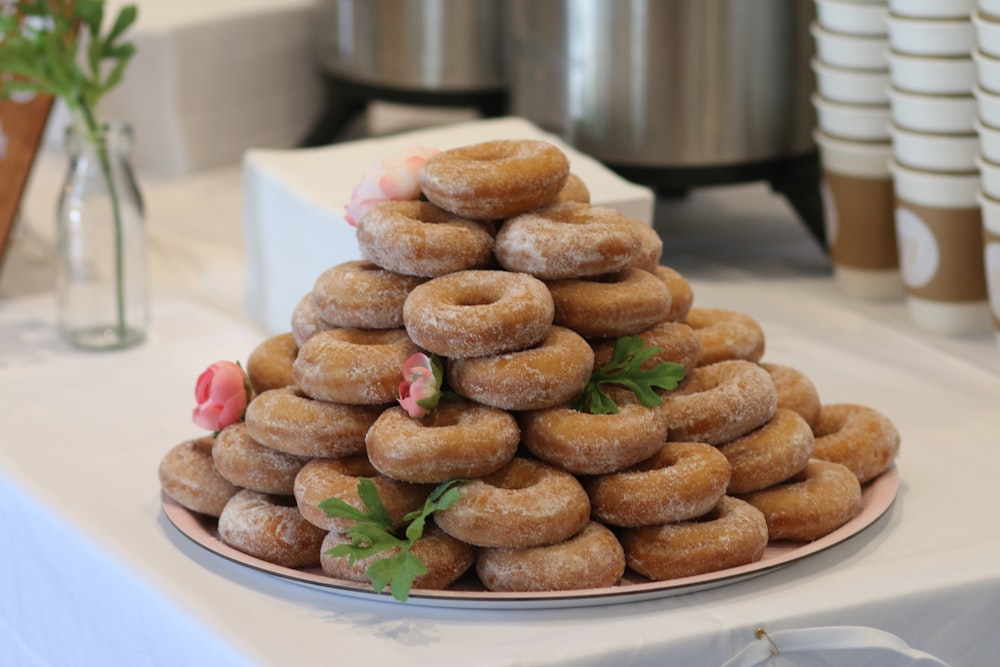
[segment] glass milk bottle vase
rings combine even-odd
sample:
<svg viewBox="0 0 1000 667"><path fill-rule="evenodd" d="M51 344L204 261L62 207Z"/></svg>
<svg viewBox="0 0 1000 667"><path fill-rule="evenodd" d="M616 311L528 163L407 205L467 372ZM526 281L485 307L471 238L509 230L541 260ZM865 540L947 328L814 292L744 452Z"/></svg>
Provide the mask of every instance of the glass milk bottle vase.
<svg viewBox="0 0 1000 667"><path fill-rule="evenodd" d="M58 207L58 243L56 286L60 334L71 344L84 349L119 349L137 344L145 339L150 320L147 270L147 246L143 201L130 164L132 129L124 123L108 123L93 134L73 124L66 131L66 142L69 164Z"/></svg>

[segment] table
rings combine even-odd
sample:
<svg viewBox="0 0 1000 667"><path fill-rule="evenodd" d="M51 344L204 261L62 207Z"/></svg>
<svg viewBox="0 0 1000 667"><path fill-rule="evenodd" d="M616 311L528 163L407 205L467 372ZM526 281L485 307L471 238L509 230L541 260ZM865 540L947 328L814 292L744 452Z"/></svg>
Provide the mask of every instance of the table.
<svg viewBox="0 0 1000 667"><path fill-rule="evenodd" d="M864 533L804 561L730 586L669 598L605 607L510 611L432 609L343 597L273 578L217 558L179 535L161 514L156 466L169 447L199 433L189 421L195 376L216 359L244 358L263 335L242 313L238 169L217 170L183 182L147 183L154 251L154 323L149 342L136 349L100 356L67 349L54 334L53 301L42 276L52 179L44 164L28 195L29 230L20 239L39 253L7 262L0 288L0 555L0 665L327 665L331 664L538 665L720 665L752 640L758 625L772 631L821 625L869 625L886 630L958 667L992 664L1000 650L996 621L1000 613L1000 531L991 503L998 461L1000 353L992 336L956 340L922 334L909 325L902 304L863 304L838 296L824 256L788 208L761 185L715 188L657 206L657 226L667 240L665 261L689 276L697 305L739 308L759 319L768 337L765 359L798 367L812 378L825 402L852 401L877 407L892 418L903 435L900 493L893 507Z"/></svg>

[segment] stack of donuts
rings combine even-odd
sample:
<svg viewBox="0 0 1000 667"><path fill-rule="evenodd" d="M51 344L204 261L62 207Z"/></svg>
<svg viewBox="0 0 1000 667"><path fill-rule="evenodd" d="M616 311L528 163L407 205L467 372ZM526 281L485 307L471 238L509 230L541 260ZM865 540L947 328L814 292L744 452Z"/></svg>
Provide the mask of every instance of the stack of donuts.
<svg viewBox="0 0 1000 667"><path fill-rule="evenodd" d="M545 141L490 141L439 153L425 161L419 179L426 201L385 202L369 209L358 222L357 236L363 259L329 267L296 306L289 331L266 339L248 355L246 368L254 393L243 422L173 448L161 461L160 478L165 492L190 510L218 518L218 534L226 544L264 560L292 567L319 567L332 577L366 582L367 561L350 562L324 553L348 539L349 520L328 517L317 505L332 496L361 509L357 480L371 478L390 517L399 527L440 482L462 479L456 503L432 515L424 536L412 549L428 566L415 588L444 588L473 575L490 591L548 591L615 586L627 574L660 581L711 572L760 560L769 541L813 541L850 521L861 509L863 485L891 467L901 440L891 421L872 407L822 403L811 379L793 367L764 362L765 331L748 313L694 306L692 288L680 273L660 264L662 241L649 226L589 202L589 192L560 150ZM686 375L675 390L658 390L662 403L647 408L626 388L607 386L618 412L595 415L572 407L595 372L611 360L616 340L634 335L661 349L647 364L670 362L683 366ZM443 365L447 396L424 417L413 417L396 402L403 364L416 352L436 355Z"/></svg>

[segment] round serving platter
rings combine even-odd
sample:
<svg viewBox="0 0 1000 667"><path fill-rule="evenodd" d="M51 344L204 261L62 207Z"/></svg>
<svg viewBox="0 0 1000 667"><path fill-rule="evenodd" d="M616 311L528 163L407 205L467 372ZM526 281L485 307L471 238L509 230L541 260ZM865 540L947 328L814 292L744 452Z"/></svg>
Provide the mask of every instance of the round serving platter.
<svg viewBox="0 0 1000 667"><path fill-rule="evenodd" d="M507 593L486 591L474 576L465 577L447 590L413 589L407 602L398 602L386 591L378 595L369 585L329 577L318 568L294 569L272 564L233 549L219 539L215 519L189 510L162 493L163 511L174 527L192 541L212 553L247 567L300 584L322 589L336 594L397 604L452 608L509 609L530 609L610 605L679 595L726 585L750 578L809 557L853 537L871 525L891 507L897 495L900 481L897 469L893 467L863 487L863 507L858 516L830 534L810 543L773 543L768 546L762 559L754 563L701 575L666 581L650 581L629 571L618 585L606 588L568 591Z"/></svg>

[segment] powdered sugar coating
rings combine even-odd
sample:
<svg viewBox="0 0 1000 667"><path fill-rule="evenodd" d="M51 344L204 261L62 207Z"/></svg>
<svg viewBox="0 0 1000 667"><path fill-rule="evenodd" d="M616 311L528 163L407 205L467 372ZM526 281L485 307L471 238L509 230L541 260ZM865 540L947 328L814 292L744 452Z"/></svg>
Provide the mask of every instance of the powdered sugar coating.
<svg viewBox="0 0 1000 667"><path fill-rule="evenodd" d="M301 469L295 480L294 494L298 508L303 517L312 524L329 531L344 532L355 524L353 520L340 517L330 517L317 505L326 498L336 498L362 511L366 511L366 507L360 497L357 488L359 479L363 477L371 480L382 503L396 528L406 525L405 515L421 508L432 487L397 481L380 474L364 454L337 459L316 458L310 461Z"/></svg>
<svg viewBox="0 0 1000 667"><path fill-rule="evenodd" d="M358 224L357 239L362 256L380 267L396 273L421 277L434 277L461 270L487 267L492 261L494 225L489 221L476 221L456 216L428 202L418 201L393 201L379 204L366 211Z"/></svg>
<svg viewBox="0 0 1000 667"><path fill-rule="evenodd" d="M702 443L675 442L665 444L659 451L647 460L620 472L586 479L584 484L592 503L592 516L596 519L613 525L629 527L668 523L693 519L709 512L725 494L730 477L730 466L727 460L715 447Z"/></svg>
<svg viewBox="0 0 1000 667"><path fill-rule="evenodd" d="M291 495L296 474L309 459L267 447L251 437L244 422L238 422L224 428L216 438L212 451L213 461L220 474L235 485L268 494L283 495Z"/></svg>
<svg viewBox="0 0 1000 667"><path fill-rule="evenodd" d="M536 210L508 219L497 234L493 252L501 266L510 271L524 272L545 280L556 280L600 275L625 269L637 257L641 249L641 242L634 228L626 216L613 209L575 202L564 202Z"/></svg>
<svg viewBox="0 0 1000 667"><path fill-rule="evenodd" d="M790 410L779 408L772 419L762 426L746 435L719 446L719 450L728 460L732 468L732 476L727 491L731 494L740 494L760 490L784 481L801 471L809 461L814 447L814 438L811 428L801 416Z"/></svg>
<svg viewBox="0 0 1000 667"><path fill-rule="evenodd" d="M218 522L219 537L226 544L238 550L268 562L289 567L304 567L318 565L320 560L320 548L326 532L304 520L294 505L294 500L290 497L275 496L244 489L231 498L220 515Z"/></svg>
<svg viewBox="0 0 1000 667"><path fill-rule="evenodd" d="M619 402L617 414L592 414L564 406L518 414L518 419L522 432L522 444L536 456L549 463L574 474L605 474L621 470L648 458L658 451L667 439L667 426L657 409L642 406L635 402Z"/></svg>
<svg viewBox="0 0 1000 667"><path fill-rule="evenodd" d="M516 457L504 467L493 473L459 486L460 497L451 507L435 512L436 523L445 531L464 542L487 547L522 548L559 543L577 533L589 520L590 504L585 491L578 480L567 472L530 458Z"/></svg>
<svg viewBox="0 0 1000 667"><path fill-rule="evenodd" d="M366 439L368 456L375 468L389 477L414 483L438 483L453 479L478 477L494 472L509 462L516 453L520 434L515 419L507 412L486 406L462 401L445 401L423 418L413 419L399 406L384 411L369 430Z"/></svg>
<svg viewBox="0 0 1000 667"><path fill-rule="evenodd" d="M425 528L423 537L410 547L410 552L426 565L427 571L415 577L413 584L414 588L433 590L444 589L455 581L473 565L476 555L476 548L447 535L436 526L431 518ZM356 560L352 565L347 557L333 557L325 552L341 544L350 543L349 537L332 530L323 541L321 549L321 567L327 575L340 579L361 582L371 582L365 571L373 563L381 559L399 554L399 547L392 547L370 557Z"/></svg>
<svg viewBox="0 0 1000 667"><path fill-rule="evenodd" d="M424 281L421 277L405 275L386 270L367 260L355 260L336 265L321 273L315 281L312 293L315 306L321 318L332 326L371 329L401 328L403 324L402 310L406 297L412 289Z"/></svg>
<svg viewBox="0 0 1000 667"><path fill-rule="evenodd" d="M210 435L200 438L186 441L172 447L162 459L158 468L158 475L161 486L166 493L183 506L193 511L217 518L228 500L240 490L239 486L233 484L220 475L214 465L211 451L215 438Z"/></svg>
<svg viewBox="0 0 1000 667"><path fill-rule="evenodd" d="M778 397L778 407L792 410L798 413L813 429L819 417L822 403L815 385L803 372L789 366L763 361L760 365L770 374L775 385Z"/></svg>
<svg viewBox="0 0 1000 667"><path fill-rule="evenodd" d="M637 334L667 319L670 311L671 295L666 286L652 274L640 269L628 268L620 271L591 278L581 278L552 281L547 283L555 305L554 323L569 328L586 337L605 337L614 338Z"/></svg>
<svg viewBox="0 0 1000 667"><path fill-rule="evenodd" d="M498 140L469 145L440 152L427 160L421 168L419 178L421 189L426 197L440 207L460 216L482 220L498 220L540 207L555 200L569 177L569 161L563 152L548 142L533 140Z"/></svg>
<svg viewBox="0 0 1000 667"><path fill-rule="evenodd" d="M302 392L312 398L351 405L377 405L395 402L403 364L412 355L421 351L403 329L372 330L337 328L317 333L302 346L293 365L293 376Z"/></svg>
<svg viewBox="0 0 1000 667"><path fill-rule="evenodd" d="M542 341L536 346L523 350L482 357L447 360L446 371L448 383L453 390L474 401L506 410L537 410L559 405L580 395L589 380L594 367L594 354L589 344L578 334L564 327L552 326Z"/></svg>
<svg viewBox="0 0 1000 667"><path fill-rule="evenodd" d="M713 510L699 520L626 529L620 534L628 565L638 572L654 580L667 580L711 572L759 561L762 557L768 541L768 530L764 515L750 504L734 497L724 496Z"/></svg>
<svg viewBox="0 0 1000 667"><path fill-rule="evenodd" d="M577 534L558 544L521 549L482 548L479 552L476 562L476 571L484 586L490 591L534 591L575 590L614 586L623 575L626 566L624 552L617 538L608 528L592 520Z"/></svg>
<svg viewBox="0 0 1000 667"><path fill-rule="evenodd" d="M762 512L766 520L771 540L812 541L831 532L856 516L861 509L862 496L860 484L852 472L843 465L813 458L802 471L786 482L740 497Z"/></svg>
<svg viewBox="0 0 1000 667"><path fill-rule="evenodd" d="M251 402L247 409L245 420L249 434L263 445L299 456L337 458L363 453L365 433L381 412L381 406L348 405L313 399L307 396L298 387L287 387L262 393Z"/></svg>
<svg viewBox="0 0 1000 667"><path fill-rule="evenodd" d="M851 470L862 483L874 478L890 467L900 448L901 437L894 424L881 412L871 407L846 403L824 404L814 429L816 440L813 457L841 463Z"/></svg>
<svg viewBox="0 0 1000 667"><path fill-rule="evenodd" d="M694 369L675 390L661 393L663 400L661 411L669 428L669 439L673 441L697 441L717 445L736 439L759 427L772 418L777 408L777 395L771 376L757 364L742 360L727 360Z"/></svg>
<svg viewBox="0 0 1000 667"><path fill-rule="evenodd" d="M415 343L426 350L445 357L462 358L499 354L531 347L543 339L552 323L554 315L554 306L551 295L545 284L529 275L502 271L462 271L430 280L415 288L404 303L404 319L406 330Z"/></svg>
<svg viewBox="0 0 1000 667"><path fill-rule="evenodd" d="M762 358L765 350L765 334L760 324L748 314L730 309L712 308L693 308L688 312L685 322L694 329L701 346L700 365L707 365L725 360L740 359L756 362Z"/></svg>
<svg viewBox="0 0 1000 667"><path fill-rule="evenodd" d="M293 310L291 318L291 328L296 344L300 347L315 334L334 327L322 319L313 299L312 293L308 292L300 298Z"/></svg>
<svg viewBox="0 0 1000 667"><path fill-rule="evenodd" d="M258 394L268 390L294 385L292 374L292 365L298 351L298 345L292 332L287 332L268 337L254 348L249 355L246 362L246 372L252 388Z"/></svg>

